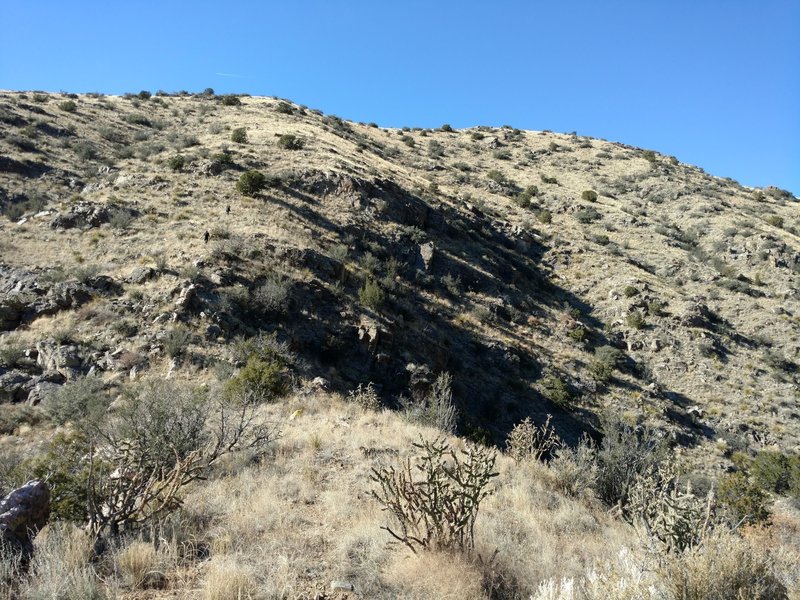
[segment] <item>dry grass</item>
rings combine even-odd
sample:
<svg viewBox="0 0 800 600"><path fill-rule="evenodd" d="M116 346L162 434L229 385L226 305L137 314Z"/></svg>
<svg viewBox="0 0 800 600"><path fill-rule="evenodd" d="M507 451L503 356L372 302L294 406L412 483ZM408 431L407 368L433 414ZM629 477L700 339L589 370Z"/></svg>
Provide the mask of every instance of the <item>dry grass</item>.
<svg viewBox="0 0 800 600"><path fill-rule="evenodd" d="M205 600L249 600L256 597L257 586L251 569L246 567L233 556L226 556L221 558L215 558L210 561L205 570L204 583L201 597Z"/></svg>
<svg viewBox="0 0 800 600"><path fill-rule="evenodd" d="M462 557L432 552L413 554L402 552L394 555L387 566L382 581L387 588L387 596L407 600L424 600L436 598L442 600L480 600L487 598L482 585L482 573L479 567Z"/></svg>
<svg viewBox="0 0 800 600"><path fill-rule="evenodd" d="M149 586L161 579L160 561L158 553L152 543L141 541L135 541L120 550L116 555L116 563L124 585L134 589Z"/></svg>

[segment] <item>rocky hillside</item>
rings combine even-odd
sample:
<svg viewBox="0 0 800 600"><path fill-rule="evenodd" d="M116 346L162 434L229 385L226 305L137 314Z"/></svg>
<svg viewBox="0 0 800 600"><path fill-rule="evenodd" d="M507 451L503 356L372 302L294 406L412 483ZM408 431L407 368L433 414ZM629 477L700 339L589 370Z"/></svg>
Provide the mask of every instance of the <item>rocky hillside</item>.
<svg viewBox="0 0 800 600"><path fill-rule="evenodd" d="M696 563L700 579L729 583L748 598L797 598L797 510L785 499L775 502L773 528L732 535L723 521L768 521L767 492L800 497L800 226L797 199L777 188L750 189L649 150L568 134L500 128L389 129L351 122L279 99L209 93L112 96L1 92L0 101L0 496L34 476L47 479L0 503L3 542L15 526L33 560L29 571L0 555L0 597L115 597L130 589L131 597L454 598L728 598L709 591L690 596L676 588ZM465 552L449 554L388 550L376 476L444 432L453 449L505 447L509 432L526 419L574 449L546 448L529 458L520 428L508 453L497 457L497 483ZM655 556L639 546L644 504L666 490L671 509L693 521L680 547ZM720 506L729 512L713 535L700 520L703 501L675 489L678 471L655 474L667 448L701 492L720 480ZM53 525L33 545L14 515L16 499L33 490L51 503ZM627 460L643 478L609 491ZM125 517L120 489L147 480Z"/></svg>
<svg viewBox="0 0 800 600"><path fill-rule="evenodd" d="M575 135L480 127L464 130L387 129L349 122L277 99L204 95L106 97L5 93L0 96L0 228L0 321L4 366L0 380L2 402L35 404L62 383L93 370L126 379L149 372L193 379L209 377L215 365L231 364L230 341L262 331L273 332L303 359L303 377L321 377L342 392L373 381L386 405L396 406L445 370L451 374L461 434L501 442L512 425L528 415L539 421L552 412L560 433L569 440L594 429L598 412L612 406L632 422L658 424L681 443L720 458L733 449L799 445L797 360L800 355L800 247L796 198L774 187L755 191L654 152ZM266 175L264 190L246 195L237 191L237 180L250 169Z"/></svg>

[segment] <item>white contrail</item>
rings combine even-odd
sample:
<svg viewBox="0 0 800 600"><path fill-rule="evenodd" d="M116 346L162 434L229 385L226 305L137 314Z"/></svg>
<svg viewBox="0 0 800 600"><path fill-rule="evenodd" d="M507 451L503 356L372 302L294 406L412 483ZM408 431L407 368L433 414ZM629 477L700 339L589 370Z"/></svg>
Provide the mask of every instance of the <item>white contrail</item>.
<svg viewBox="0 0 800 600"><path fill-rule="evenodd" d="M247 77L241 75L228 73L220 72L216 72L215 75L219 76L235 78L245 78Z"/></svg>

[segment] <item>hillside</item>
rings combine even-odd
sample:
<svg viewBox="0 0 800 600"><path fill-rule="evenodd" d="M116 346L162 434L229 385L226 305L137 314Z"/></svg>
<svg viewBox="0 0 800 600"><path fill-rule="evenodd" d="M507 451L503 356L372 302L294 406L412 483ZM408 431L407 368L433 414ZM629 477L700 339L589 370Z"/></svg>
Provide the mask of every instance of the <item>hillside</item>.
<svg viewBox="0 0 800 600"><path fill-rule="evenodd" d="M314 597L321 580L358 578L362 597L444 597L435 592L401 589L413 567L380 553L378 534L360 536L358 526L382 518L375 505L336 519L333 505L344 511L351 491L367 489L373 451L404 457L419 431L398 416L422 411L439 375L449 372L455 414L450 434L503 449L508 432L526 417L541 425L550 414L556 434L573 448L584 434L599 440L611 415L636 431L653 431L680 454L683 467L701 490L760 451L795 454L800 450L800 222L796 197L778 188L751 189L656 152L572 134L493 128L390 129L351 122L279 99L203 94L104 96L1 92L0 102L0 296L0 451L29 454L67 427L48 418L50 397L96 374L111 398L141 381L169 379L188 385L220 386L247 371L253 340L269 340L287 380L287 399L265 409L276 422L310 406L274 450L280 459L267 472L242 464L191 495L187 520L198 510L206 528L218 517L228 531L211 538L238 547L230 511L242 510L240 559L264 541L245 541L264 487L270 491L264 531L297 531L279 556L313 555L318 565L271 565L270 587L285 576L286 597ZM547 578L581 577L603 556L602 540L612 535L615 547L632 546L634 534L599 508L546 489L547 468L532 464L536 489L526 489L510 458L501 456L500 468L515 484L487 500L487 513L497 520L517 496L556 512L546 515L571 561L557 568L509 567L529 596ZM478 536L482 557L503 545L496 537L515 527L513 518ZM344 400L352 390L372 384L378 395L369 412ZM346 563L361 552L381 557L343 573L326 561ZM241 187L242 176L254 170L264 175L260 190ZM242 507L222 503L232 485L243 495ZM521 542L498 553L501 561L529 548ZM367 584L373 567L396 579ZM482 581L465 562L460 581ZM573 535L594 540L583 551ZM199 585L197 573L185 575L189 587ZM306 569L307 584L298 583L298 568ZM320 554L306 554L321 540Z"/></svg>

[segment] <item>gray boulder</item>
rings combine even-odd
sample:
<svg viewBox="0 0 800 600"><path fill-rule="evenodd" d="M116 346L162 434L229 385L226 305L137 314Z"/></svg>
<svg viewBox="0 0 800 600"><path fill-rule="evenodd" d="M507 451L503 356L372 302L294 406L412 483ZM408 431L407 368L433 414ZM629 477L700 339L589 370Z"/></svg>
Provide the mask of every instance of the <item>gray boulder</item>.
<svg viewBox="0 0 800 600"><path fill-rule="evenodd" d="M0 501L0 547L25 555L30 555L33 551L33 541L39 530L47 524L50 514L50 492L48 486L43 481L33 480L14 490Z"/></svg>

